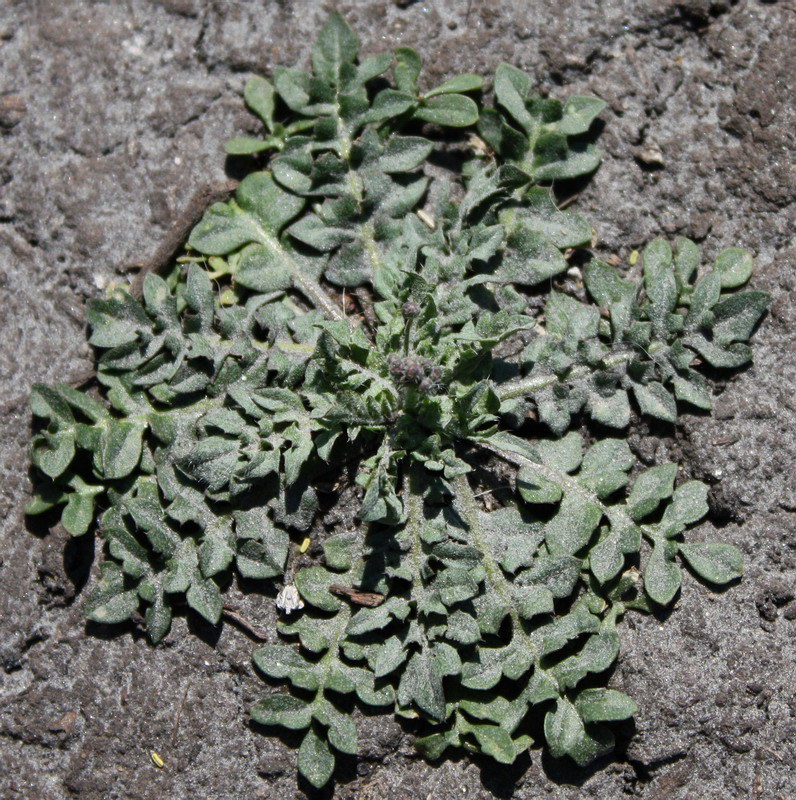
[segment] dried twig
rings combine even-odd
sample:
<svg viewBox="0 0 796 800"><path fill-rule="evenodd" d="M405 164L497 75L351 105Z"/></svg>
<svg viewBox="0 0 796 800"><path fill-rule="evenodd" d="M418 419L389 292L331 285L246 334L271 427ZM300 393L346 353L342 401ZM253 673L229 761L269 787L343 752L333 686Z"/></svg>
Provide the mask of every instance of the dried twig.
<svg viewBox="0 0 796 800"><path fill-rule="evenodd" d="M187 683L181 700L176 712L175 719L172 731L171 742L173 746L175 744L179 728L181 718L181 714L186 701L190 685L190 683Z"/></svg>
<svg viewBox="0 0 796 800"><path fill-rule="evenodd" d="M383 603L385 598L383 594L368 592L363 592L356 589L335 584L329 585L329 591L340 596L347 597L353 604L369 607L375 607Z"/></svg>
<svg viewBox="0 0 796 800"><path fill-rule="evenodd" d="M222 613L228 619L234 622L253 638L263 642L268 639L268 634L258 627L239 612L236 607L224 604L222 607Z"/></svg>
<svg viewBox="0 0 796 800"><path fill-rule="evenodd" d="M570 205L575 202L582 192L578 191L558 204L557 205L557 209L560 211L566 208Z"/></svg>

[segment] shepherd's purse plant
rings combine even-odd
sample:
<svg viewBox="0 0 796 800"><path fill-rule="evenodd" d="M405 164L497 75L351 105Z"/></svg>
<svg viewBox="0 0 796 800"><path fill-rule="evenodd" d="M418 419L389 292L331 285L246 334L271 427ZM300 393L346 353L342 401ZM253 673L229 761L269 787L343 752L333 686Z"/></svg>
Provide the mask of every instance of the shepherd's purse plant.
<svg viewBox="0 0 796 800"><path fill-rule="evenodd" d="M541 98L525 73L503 63L493 77L494 107L481 101L482 78L465 73L427 91L420 82L421 58L410 48L359 60L357 36L334 13L313 48L311 73L282 68L246 84L245 100L264 125L264 138L234 138L226 149L256 165L230 200L209 207L170 269L146 275L140 300L121 287L89 305L90 341L98 352L95 389L35 385L30 406L40 422L31 447L38 484L29 514L59 509L62 525L75 537L96 529L104 544L100 578L85 605L91 621L119 623L141 612L153 644L169 633L175 600L217 625L232 573L255 581L282 609L278 632L253 654L256 667L275 686L250 711L256 723L302 731L298 770L317 788L330 781L337 753L357 753L356 702L393 711L415 732L417 747L431 760L460 747L510 764L533 744L529 731L543 730L549 753L584 765L613 748L615 724L637 712L633 699L604 685L620 650L620 621L627 611L654 611L674 602L685 567L710 584L727 584L743 573L736 547L684 538L708 511L706 485L682 478L676 463L641 467L626 442L626 431L641 418L674 425L682 409L709 411L715 391L709 378L750 361L749 339L769 302L764 292L743 290L753 270L749 253L732 247L706 267L696 244L684 238L652 241L634 271L584 256L594 233L582 215L558 209L550 184L591 174L601 160L589 132L605 104L593 97ZM328 530L318 512L335 504L356 504L356 525Z"/></svg>

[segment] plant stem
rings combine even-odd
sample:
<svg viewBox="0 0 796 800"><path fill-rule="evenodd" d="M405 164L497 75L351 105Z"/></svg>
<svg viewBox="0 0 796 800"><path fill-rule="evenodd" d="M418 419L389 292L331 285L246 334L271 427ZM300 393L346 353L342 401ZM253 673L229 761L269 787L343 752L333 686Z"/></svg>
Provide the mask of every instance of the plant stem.
<svg viewBox="0 0 796 800"><path fill-rule="evenodd" d="M595 493L585 487L570 475L534 460L529 456L517 451L510 447L502 447L494 442L495 436L490 439L470 439L473 443L495 454L504 460L517 466L528 470L536 475L554 483L563 488L565 492L573 495L583 502L597 505L616 531L623 531L632 527L638 527L649 539L654 536L653 532L646 526L635 523L622 506L615 505L611 506L604 504ZM523 444L522 440L517 441Z"/></svg>
<svg viewBox="0 0 796 800"><path fill-rule="evenodd" d="M473 538L473 542L483 555L482 563L491 584L500 595L503 601L508 608L515 632L520 638L525 646L533 653L534 660L538 659L538 649L530 636L526 633L514 599L508 587L508 582L500 566L495 560L487 542L483 536L478 518L478 509L473 492L466 475L459 475L454 480L456 496L463 519L467 524Z"/></svg>
<svg viewBox="0 0 796 800"><path fill-rule="evenodd" d="M495 388L496 393L501 401L530 396L539 390L558 383L568 383L590 375L592 371L587 365L575 365L569 369L562 378L554 374L530 375L515 379ZM607 355L601 362L607 369L632 360L636 354L631 350L624 350Z"/></svg>
<svg viewBox="0 0 796 800"><path fill-rule="evenodd" d="M330 319L340 321L345 321L346 317L343 311L326 292L318 281L305 273L291 255L274 236L260 226L258 232L258 240L272 251L287 267L290 273L294 287L299 291L319 310Z"/></svg>
<svg viewBox="0 0 796 800"><path fill-rule="evenodd" d="M546 375L533 375L513 380L494 389L501 402L521 397L525 397L530 395L539 390L562 381L556 374L548 374Z"/></svg>

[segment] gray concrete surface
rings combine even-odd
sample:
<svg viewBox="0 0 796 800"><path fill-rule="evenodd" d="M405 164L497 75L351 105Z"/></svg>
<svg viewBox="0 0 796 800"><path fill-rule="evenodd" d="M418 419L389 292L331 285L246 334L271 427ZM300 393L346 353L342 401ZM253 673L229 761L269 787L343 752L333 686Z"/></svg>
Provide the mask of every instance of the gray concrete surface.
<svg viewBox="0 0 796 800"><path fill-rule="evenodd" d="M26 447L30 421L25 401L32 381L65 379L91 365L83 321L83 302L154 251L170 222L199 184L224 178L223 141L253 127L238 95L248 73L306 60L310 44L330 7L346 13L369 53L408 43L425 52L430 81L456 71L490 72L502 59L529 70L545 92L591 91L608 100L603 165L578 202L599 230L598 252L625 256L657 233L694 235L711 255L736 242L757 253L756 285L773 293L772 311L756 337L755 365L727 385L713 418L687 417L675 433L638 431L633 441L642 457L680 457L687 472L714 484L713 516L696 535L730 541L742 548L749 566L744 581L718 597L687 579L679 604L666 621L635 616L624 625L623 656L612 682L640 702L634 730L618 756L584 772L546 758L536 749L512 769L463 759L432 766L414 757L408 734L379 716L363 721L364 756L343 764L328 795L365 800L412 798L645 798L649 800L796 799L796 317L794 255L795 8L793 2L640 0L359 2L167 0L0 0L0 562L0 797L10 800L105 800L282 798L305 795L296 781L294 749L247 728L245 709L264 688L248 663L252 643L234 626L208 631L178 619L166 643L155 650L131 629L110 636L86 629L81 610L91 581L91 545L28 532L22 513L28 490ZM263 619L270 603L254 594L238 598L247 614ZM652 145L660 149L664 166L651 170L638 156ZM149 760L153 749L166 761L160 771Z"/></svg>

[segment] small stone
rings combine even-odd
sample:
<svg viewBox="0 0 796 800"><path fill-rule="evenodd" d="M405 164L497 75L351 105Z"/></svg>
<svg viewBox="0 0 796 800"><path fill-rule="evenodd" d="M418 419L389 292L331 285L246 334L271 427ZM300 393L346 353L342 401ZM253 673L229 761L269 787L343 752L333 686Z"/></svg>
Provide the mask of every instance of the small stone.
<svg viewBox="0 0 796 800"><path fill-rule="evenodd" d="M760 461L759 457L753 453L744 453L738 460L739 467L745 471L752 471L759 465Z"/></svg>
<svg viewBox="0 0 796 800"><path fill-rule="evenodd" d="M54 725L51 729L56 732L61 731L69 735L73 732L77 722L78 713L74 710L65 713Z"/></svg>
<svg viewBox="0 0 796 800"><path fill-rule="evenodd" d="M270 778L277 777L284 774L287 770L289 766L284 755L276 753L272 753L266 755L261 758L257 766L257 771L260 776L266 778Z"/></svg>
<svg viewBox="0 0 796 800"><path fill-rule="evenodd" d="M27 105L24 99L18 95L6 95L0 97L0 127L9 129L13 127L21 121L27 111Z"/></svg>
<svg viewBox="0 0 796 800"><path fill-rule="evenodd" d="M661 149L656 143L650 143L634 150L634 155L638 160L647 165L661 167L665 165L663 154Z"/></svg>

